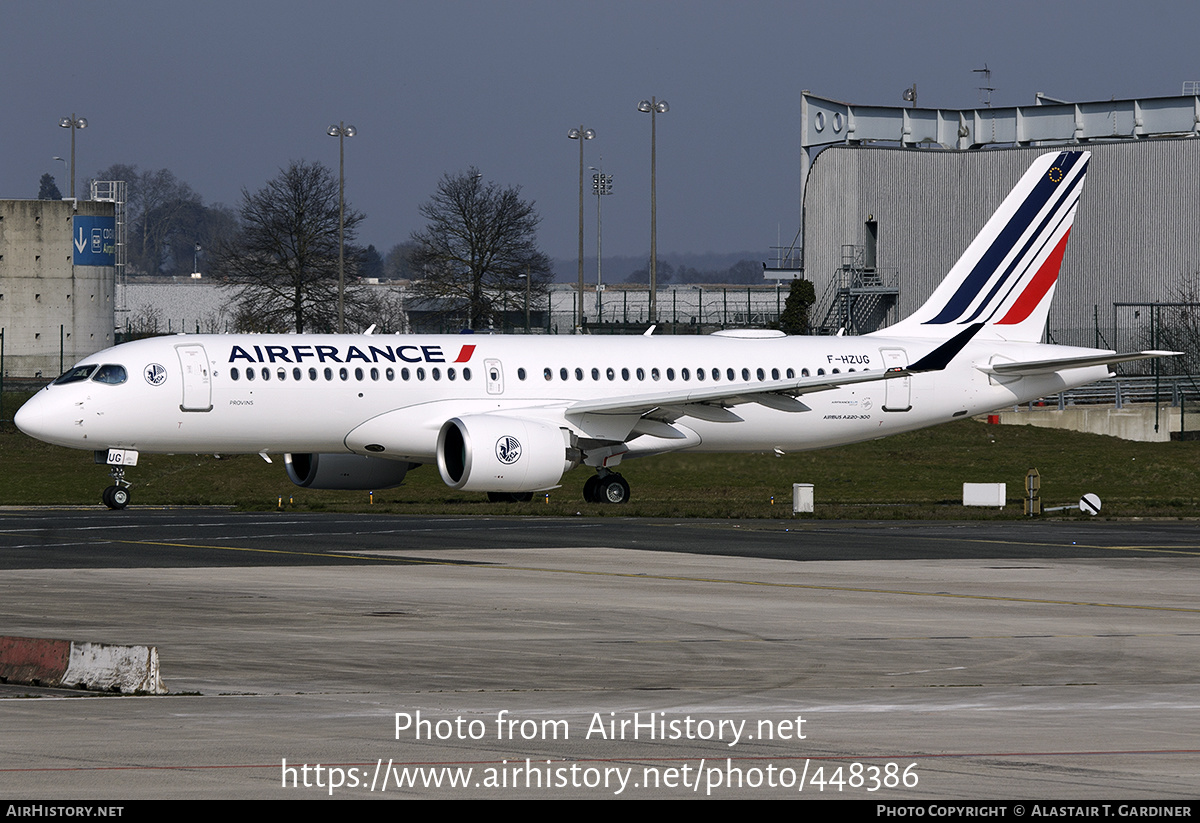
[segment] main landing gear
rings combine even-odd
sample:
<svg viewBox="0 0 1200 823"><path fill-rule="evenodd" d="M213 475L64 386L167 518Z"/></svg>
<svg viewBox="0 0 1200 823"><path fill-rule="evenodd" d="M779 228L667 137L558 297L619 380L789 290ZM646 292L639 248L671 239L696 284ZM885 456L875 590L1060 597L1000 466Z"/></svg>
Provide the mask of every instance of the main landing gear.
<svg viewBox="0 0 1200 823"><path fill-rule="evenodd" d="M114 481L114 485L107 487L102 494L102 502L109 508L115 510L122 510L130 503L130 492L131 484L124 479L124 466L112 465L110 474Z"/></svg>
<svg viewBox="0 0 1200 823"><path fill-rule="evenodd" d="M598 474L591 476L584 484L583 495L586 502L598 503L621 504L628 502L630 495L630 487L628 483L620 474L604 469L600 469Z"/></svg>

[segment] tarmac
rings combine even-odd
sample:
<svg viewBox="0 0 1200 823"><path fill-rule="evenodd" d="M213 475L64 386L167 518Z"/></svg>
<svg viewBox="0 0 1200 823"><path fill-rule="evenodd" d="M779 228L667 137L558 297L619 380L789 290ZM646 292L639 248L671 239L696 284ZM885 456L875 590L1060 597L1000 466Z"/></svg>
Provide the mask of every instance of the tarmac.
<svg viewBox="0 0 1200 823"><path fill-rule="evenodd" d="M516 517L481 519L131 508L126 511L11 509L0 512L0 625L4 634L157 647L168 696L109 695L0 685L0 793L5 799L118 801L145 798L847 798L876 801L1190 799L1200 770L1200 531L1192 522L838 523L819 521L694 521Z"/></svg>

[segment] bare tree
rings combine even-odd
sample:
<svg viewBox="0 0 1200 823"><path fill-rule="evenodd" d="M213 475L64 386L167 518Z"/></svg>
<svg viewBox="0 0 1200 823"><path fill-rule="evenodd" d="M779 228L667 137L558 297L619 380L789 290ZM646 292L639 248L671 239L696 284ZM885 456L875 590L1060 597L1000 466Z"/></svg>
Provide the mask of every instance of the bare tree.
<svg viewBox="0 0 1200 823"><path fill-rule="evenodd" d="M126 198L125 213L129 228L128 265L137 273L152 275L191 272L196 243L204 249L214 247L219 239L232 231L236 219L228 208L220 205L205 206L199 194L167 169L139 171L136 165L116 164L98 172L96 180L122 180L126 182Z"/></svg>
<svg viewBox="0 0 1200 823"><path fill-rule="evenodd" d="M478 168L472 167L463 173L444 175L431 199L420 207L420 212L429 222L425 229L412 234L411 263L420 276L414 283L415 295L437 302L443 314L461 316L470 329L486 328L500 318L505 309L523 306L527 276L531 295L543 294L552 276L549 258L538 249L535 236L540 220L532 203L521 199L519 187L503 188L494 183L483 183Z"/></svg>
<svg viewBox="0 0 1200 823"><path fill-rule="evenodd" d="M1152 310L1148 305L1139 312L1144 325L1139 331L1139 345L1149 348L1180 351L1185 353L1180 357L1163 358L1157 361L1159 374L1200 374L1200 271L1182 278L1172 290L1170 300Z"/></svg>
<svg viewBox="0 0 1200 823"><path fill-rule="evenodd" d="M217 250L217 268L226 285L235 291L235 322L241 329L262 331L331 332L337 329L339 180L325 165L295 160L257 192L244 191L239 211L241 226L236 238ZM363 215L347 206L345 213L346 316L348 325L369 325L372 306L362 289L350 287L359 255L352 245Z"/></svg>

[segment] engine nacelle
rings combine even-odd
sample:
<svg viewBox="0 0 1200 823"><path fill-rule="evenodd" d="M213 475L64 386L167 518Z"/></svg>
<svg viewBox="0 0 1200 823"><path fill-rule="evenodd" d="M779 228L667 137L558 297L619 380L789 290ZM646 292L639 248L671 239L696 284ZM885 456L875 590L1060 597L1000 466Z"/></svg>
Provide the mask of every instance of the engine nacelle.
<svg viewBox="0 0 1200 823"><path fill-rule="evenodd" d="M291 481L301 487L317 489L348 490L374 490L390 488L400 485L412 464L406 462L353 454L322 453L284 454L286 470Z"/></svg>
<svg viewBox="0 0 1200 823"><path fill-rule="evenodd" d="M497 415L483 414L450 419L441 427L437 443L438 468L444 482L453 488L468 491L505 492L529 492L546 490L557 486L563 474L578 463L573 459L569 433L558 427L541 421Z"/></svg>

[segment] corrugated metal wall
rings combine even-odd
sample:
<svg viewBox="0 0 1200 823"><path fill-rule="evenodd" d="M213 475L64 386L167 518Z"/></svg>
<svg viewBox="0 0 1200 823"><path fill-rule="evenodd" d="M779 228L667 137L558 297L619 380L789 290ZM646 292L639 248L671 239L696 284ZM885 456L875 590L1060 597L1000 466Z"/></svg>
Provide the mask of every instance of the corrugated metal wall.
<svg viewBox="0 0 1200 823"><path fill-rule="evenodd" d="M842 244L864 244L864 223L870 218L878 222L877 264L881 270L900 272L900 317L920 306L1036 156L1063 147L1048 147L961 151L835 146L821 152L813 163L806 186L804 216L805 270L820 296L841 262ZM1097 314L1104 347L1122 348L1143 345L1135 338L1133 310L1121 310L1115 330L1113 302L1177 301L1183 282L1200 271L1200 140L1183 138L1081 145L1094 153L1064 260L1049 321L1055 342L1094 346Z"/></svg>

